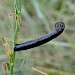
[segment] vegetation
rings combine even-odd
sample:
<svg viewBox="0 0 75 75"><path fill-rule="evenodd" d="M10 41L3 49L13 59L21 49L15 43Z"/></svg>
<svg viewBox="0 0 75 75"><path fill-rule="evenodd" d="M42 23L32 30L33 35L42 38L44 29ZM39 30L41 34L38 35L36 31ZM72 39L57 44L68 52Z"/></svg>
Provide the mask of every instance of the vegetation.
<svg viewBox="0 0 75 75"><path fill-rule="evenodd" d="M8 75L74 75L75 73L75 40L75 19L75 0L2 0L4 1L0 1L0 64L3 64L1 65L0 66L0 75L4 75L6 69ZM60 21L64 22L66 27L64 32L58 37L48 43L36 48L30 49L26 51L16 52L16 54L14 57L13 47L15 43L20 43L37 38L50 32L54 29L54 24L59 21ZM2 66L3 66L6 68L3 72ZM9 49L11 51L9 52L4 50ZM9 65L11 69L10 71L9 69ZM7 55L4 53L7 52ZM18 12L14 11L17 10ZM5 49L3 47L4 45ZM12 64L13 62L14 64L14 65ZM6 43L8 44L3 44ZM16 20L15 18L16 16ZM21 22L20 20L21 18ZM3 42L2 40L3 38ZM7 63L7 67L6 65Z"/></svg>

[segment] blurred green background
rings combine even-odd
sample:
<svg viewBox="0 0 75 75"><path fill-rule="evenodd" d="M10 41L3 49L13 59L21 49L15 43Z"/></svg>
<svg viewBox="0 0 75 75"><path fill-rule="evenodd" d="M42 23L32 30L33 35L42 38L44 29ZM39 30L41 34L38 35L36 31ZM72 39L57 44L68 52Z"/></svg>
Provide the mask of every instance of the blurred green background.
<svg viewBox="0 0 75 75"><path fill-rule="evenodd" d="M47 74L42 74L32 69L32 67L33 67L39 70L49 74L50 75L75 75L75 0L24 0L22 8L22 12L21 23L20 35L18 43L24 42L30 40L40 37L49 33L54 29L54 24L57 22L61 21L65 23L65 27L66 27L64 32L59 36L53 40L48 43L43 45L36 48L30 49L26 51L17 52L16 55L15 66L14 71L14 75L46 75ZM4 61L8 61L8 58L2 45L2 43L1 39L2 35L5 36L11 47L12 45L12 39L11 35L10 30L11 29L10 24L15 25L14 17L10 16L11 13L14 13L14 0L0 0L0 75L3 75L3 72L1 67L1 63ZM21 70L20 74L18 74L18 72L20 69L21 66ZM23 60L24 62L23 66L22 67Z"/></svg>

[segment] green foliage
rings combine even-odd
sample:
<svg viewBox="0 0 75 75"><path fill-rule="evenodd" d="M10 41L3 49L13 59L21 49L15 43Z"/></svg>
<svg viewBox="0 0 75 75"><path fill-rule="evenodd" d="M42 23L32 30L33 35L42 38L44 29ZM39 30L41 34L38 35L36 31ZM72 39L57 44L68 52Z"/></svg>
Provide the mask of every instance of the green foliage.
<svg viewBox="0 0 75 75"><path fill-rule="evenodd" d="M47 75L56 75L56 73L52 72L51 72Z"/></svg>

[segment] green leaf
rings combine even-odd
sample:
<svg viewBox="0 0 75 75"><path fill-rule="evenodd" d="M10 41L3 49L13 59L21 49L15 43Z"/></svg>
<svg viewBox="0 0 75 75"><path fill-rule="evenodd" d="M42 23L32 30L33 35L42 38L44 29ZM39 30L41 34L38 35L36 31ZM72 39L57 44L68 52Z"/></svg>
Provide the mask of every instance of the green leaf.
<svg viewBox="0 0 75 75"><path fill-rule="evenodd" d="M10 71L10 64L8 63L6 63L9 71Z"/></svg>

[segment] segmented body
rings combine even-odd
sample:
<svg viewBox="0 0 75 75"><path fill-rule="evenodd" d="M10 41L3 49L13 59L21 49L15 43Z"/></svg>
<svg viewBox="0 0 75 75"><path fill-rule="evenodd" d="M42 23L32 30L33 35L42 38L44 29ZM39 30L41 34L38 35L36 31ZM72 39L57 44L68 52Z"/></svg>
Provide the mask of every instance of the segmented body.
<svg viewBox="0 0 75 75"><path fill-rule="evenodd" d="M14 51L18 51L25 50L39 46L48 42L55 38L61 34L65 28L65 24L62 22L59 22L55 23L55 30L51 33L39 38L34 40L28 41L27 42L15 45L14 50Z"/></svg>

